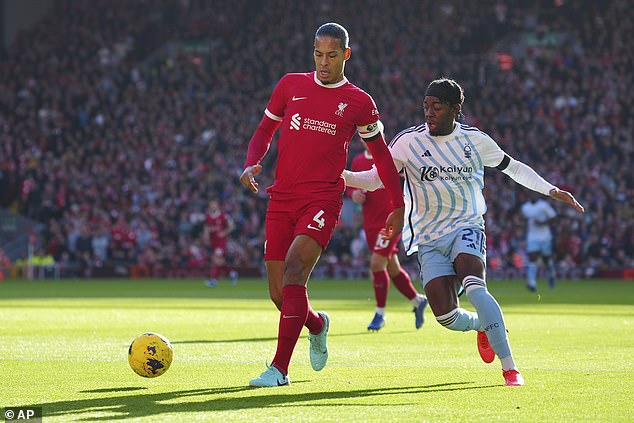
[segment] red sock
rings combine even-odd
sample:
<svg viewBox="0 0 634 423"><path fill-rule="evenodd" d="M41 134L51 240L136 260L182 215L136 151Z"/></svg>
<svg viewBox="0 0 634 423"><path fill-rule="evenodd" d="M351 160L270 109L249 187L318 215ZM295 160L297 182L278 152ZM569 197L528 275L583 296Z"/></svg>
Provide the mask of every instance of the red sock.
<svg viewBox="0 0 634 423"><path fill-rule="evenodd" d="M416 297L417 293L416 289L414 287L408 274L405 270L401 269L400 273L395 277L393 279L394 284L397 289L407 298L411 300Z"/></svg>
<svg viewBox="0 0 634 423"><path fill-rule="evenodd" d="M306 287L301 285L288 285L282 288L282 310L280 314L277 349L272 364L285 375L288 373L288 368L293 351L302 329L306 321L309 307Z"/></svg>
<svg viewBox="0 0 634 423"><path fill-rule="evenodd" d="M210 275L212 280L213 279L218 279L220 274L220 267L218 266L214 266L211 270Z"/></svg>
<svg viewBox="0 0 634 423"><path fill-rule="evenodd" d="M309 304L308 315L305 324L311 334L315 335L319 334L322 330L324 325L324 322L320 315L314 311Z"/></svg>
<svg viewBox="0 0 634 423"><path fill-rule="evenodd" d="M382 308L386 307L386 303L390 281L387 269L379 272L373 272L373 284L375 293L376 303L377 307Z"/></svg>
<svg viewBox="0 0 634 423"><path fill-rule="evenodd" d="M229 265L225 264L226 265L221 266L221 273L224 277L228 277L229 274L231 269Z"/></svg>

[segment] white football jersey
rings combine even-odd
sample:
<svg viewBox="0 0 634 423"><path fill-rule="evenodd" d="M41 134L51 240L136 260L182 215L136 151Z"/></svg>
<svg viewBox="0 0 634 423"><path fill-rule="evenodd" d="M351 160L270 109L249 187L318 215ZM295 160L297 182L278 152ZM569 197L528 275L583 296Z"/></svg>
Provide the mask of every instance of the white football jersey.
<svg viewBox="0 0 634 423"><path fill-rule="evenodd" d="M404 194L405 198L405 224L402 237L408 256L417 251L419 245L438 238L461 227L470 226L478 226L484 229L484 215L487 209L482 191L484 187L484 167L496 167L502 162L505 153L492 138L477 128L462 124L456 123L454 130L449 135L439 136L430 135L426 124L409 128L396 135L389 145L397 170L404 170L405 178Z"/></svg>
<svg viewBox="0 0 634 423"><path fill-rule="evenodd" d="M527 202L523 204L521 209L522 213L527 220L527 239L530 239L542 241L548 241L552 239L552 235L548 221L557 215L553 207L546 201L541 199L540 199L535 202Z"/></svg>

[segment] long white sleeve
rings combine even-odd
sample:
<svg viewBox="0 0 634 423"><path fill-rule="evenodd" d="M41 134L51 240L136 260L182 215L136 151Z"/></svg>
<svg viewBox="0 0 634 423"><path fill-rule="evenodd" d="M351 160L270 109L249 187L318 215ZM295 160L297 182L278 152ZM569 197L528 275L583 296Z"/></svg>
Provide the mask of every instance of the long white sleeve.
<svg viewBox="0 0 634 423"><path fill-rule="evenodd" d="M512 178L516 182L530 189L547 196L549 195L550 191L556 187L543 178L529 166L519 161L510 158L510 162L506 168L501 171Z"/></svg>
<svg viewBox="0 0 634 423"><path fill-rule="evenodd" d="M363 189L367 191L374 191L384 186L378 174L377 168L373 166L372 169L359 172L352 172L345 169L342 174L344 178L347 186L354 188Z"/></svg>

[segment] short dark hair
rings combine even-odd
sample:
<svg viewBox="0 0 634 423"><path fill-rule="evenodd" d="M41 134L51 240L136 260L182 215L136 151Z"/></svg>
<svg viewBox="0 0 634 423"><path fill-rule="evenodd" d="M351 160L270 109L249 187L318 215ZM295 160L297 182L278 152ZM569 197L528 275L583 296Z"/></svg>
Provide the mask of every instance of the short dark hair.
<svg viewBox="0 0 634 423"><path fill-rule="evenodd" d="M340 43L342 50L346 50L349 46L349 36L347 30L341 25L336 23L330 22L332 23L326 23L320 26L316 31L315 38L322 36L326 36L334 38L340 40Z"/></svg>
<svg viewBox="0 0 634 423"><path fill-rule="evenodd" d="M446 78L441 78L433 81L428 85L425 96L433 96L438 98L442 101L446 102L452 105L458 104L462 105L464 101L464 92L462 87L455 80Z"/></svg>

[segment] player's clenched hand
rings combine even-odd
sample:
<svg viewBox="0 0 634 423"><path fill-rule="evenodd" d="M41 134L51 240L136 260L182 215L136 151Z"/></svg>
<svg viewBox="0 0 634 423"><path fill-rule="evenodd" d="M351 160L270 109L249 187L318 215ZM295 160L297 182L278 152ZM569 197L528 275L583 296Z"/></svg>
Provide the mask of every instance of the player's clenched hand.
<svg viewBox="0 0 634 423"><path fill-rule="evenodd" d="M571 193L560 189L555 187L551 190L549 194L552 198L562 202L568 204L574 208L579 212L583 213L585 210L583 206L577 201Z"/></svg>
<svg viewBox="0 0 634 423"><path fill-rule="evenodd" d="M257 193L258 191L258 184L255 180L255 176L261 173L262 169L262 165L258 164L246 167L241 175L240 180L243 186L251 190L252 192Z"/></svg>
<svg viewBox="0 0 634 423"><path fill-rule="evenodd" d="M404 207L400 207L395 209L387 216L385 228L381 229L381 235L386 239L390 240L396 236L401 233L404 225Z"/></svg>

